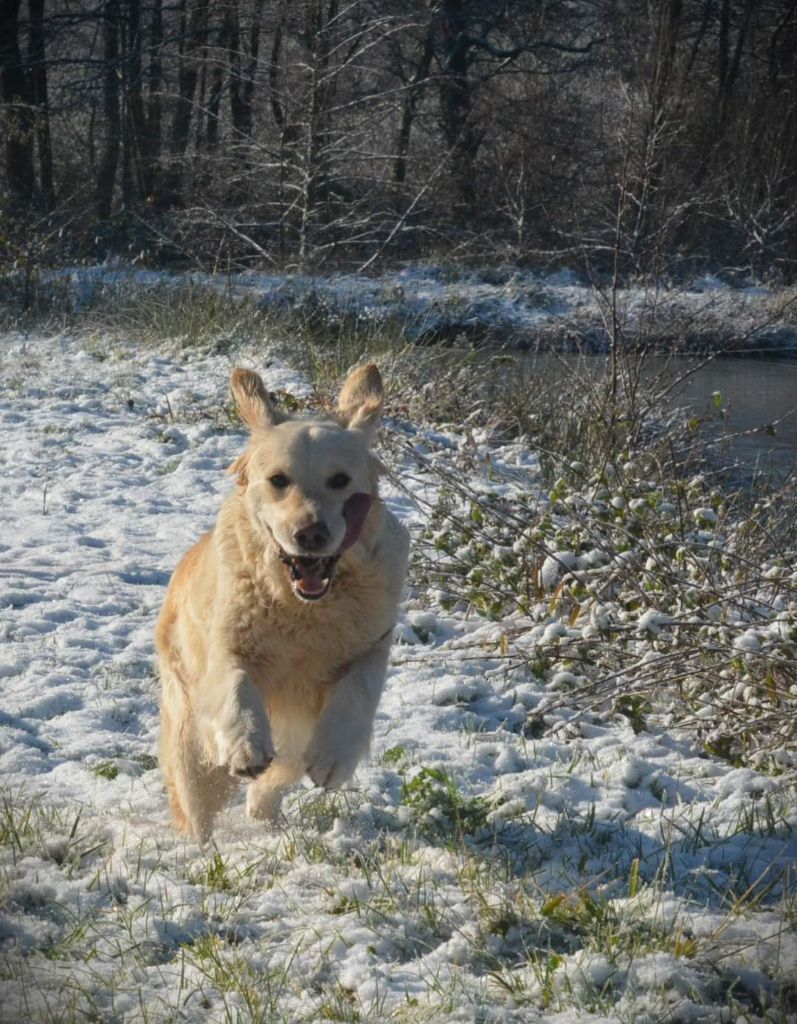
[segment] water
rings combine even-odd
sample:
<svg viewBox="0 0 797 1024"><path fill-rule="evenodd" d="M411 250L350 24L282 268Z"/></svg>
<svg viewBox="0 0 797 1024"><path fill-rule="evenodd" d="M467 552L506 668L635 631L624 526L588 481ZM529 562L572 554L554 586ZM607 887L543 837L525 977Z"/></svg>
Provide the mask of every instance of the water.
<svg viewBox="0 0 797 1024"><path fill-rule="evenodd" d="M751 468L771 466L779 477L797 469L797 360L753 359L722 357L699 369L678 394L676 401L699 414L713 403L713 393L718 392L723 406L729 411L723 429L726 434L738 434L729 441L729 451L745 466ZM764 428L772 424L774 435Z"/></svg>
<svg viewBox="0 0 797 1024"><path fill-rule="evenodd" d="M701 367L695 357L651 357L646 364L646 376L663 372L670 381L695 368L694 373L673 391L671 405L688 410L688 415L701 416L717 411L713 394L719 393L722 407L728 411L724 422L718 420L716 430L728 440L719 450L730 461L738 461L742 474L747 476L756 470L771 470L776 477L782 478L797 469L797 359L718 357ZM561 372L563 361L593 364L596 373L603 373L608 365L605 356L573 357L541 354L520 356L522 365L530 376ZM767 432L767 426L773 424L774 434Z"/></svg>

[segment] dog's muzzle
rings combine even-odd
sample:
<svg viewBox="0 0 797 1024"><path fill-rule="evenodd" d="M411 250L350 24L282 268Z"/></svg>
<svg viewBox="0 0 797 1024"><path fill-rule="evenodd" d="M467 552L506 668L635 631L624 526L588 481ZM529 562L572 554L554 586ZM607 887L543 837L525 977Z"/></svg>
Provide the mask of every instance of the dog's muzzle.
<svg viewBox="0 0 797 1024"><path fill-rule="evenodd" d="M359 491L348 498L343 507L343 513L347 526L343 540L335 553L329 556L312 556L290 555L280 548L279 556L289 573L293 591L300 598L306 601L316 601L326 596L332 585L336 566L341 556L347 549L355 544L360 535L372 503L372 495Z"/></svg>

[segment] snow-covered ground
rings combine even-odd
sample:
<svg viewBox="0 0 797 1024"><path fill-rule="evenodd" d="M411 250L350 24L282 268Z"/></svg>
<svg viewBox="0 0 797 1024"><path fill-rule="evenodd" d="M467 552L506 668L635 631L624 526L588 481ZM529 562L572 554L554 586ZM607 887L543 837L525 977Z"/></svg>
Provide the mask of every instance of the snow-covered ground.
<svg viewBox="0 0 797 1024"><path fill-rule="evenodd" d="M548 691L500 658L500 625L441 609L413 590L403 609L371 757L349 790L333 796L299 786L273 832L245 820L241 798L223 818L210 850L171 835L156 762L157 684L153 674L153 624L171 570L185 547L210 525L230 482L224 471L245 441L226 415L229 372L236 361L262 369L271 389L308 394L302 377L261 350L222 356L100 346L65 337L0 339L0 693L0 864L0 1018L4 1021L290 1022L297 1021L625 1022L797 1020L797 804L783 778L732 767L665 729L635 730L627 718L584 719L560 703L538 731L534 713ZM392 509L418 533L436 483L413 459L413 446L442 464L465 440L392 422L391 469L409 488L386 485ZM535 457L516 444L492 456L490 469L535 483Z"/></svg>
<svg viewBox="0 0 797 1024"><path fill-rule="evenodd" d="M655 288L626 283L612 300L607 282L583 278L569 270L543 271L507 266L472 271L432 265L411 267L374 276L341 273L322 276L252 272L227 275L198 274L170 275L137 267L101 265L58 270L47 277L79 307L96 302L103 291L194 284L255 301L266 308L311 316L331 325L344 318L375 322L400 321L407 340L486 340L520 348L562 348L575 351L604 351L608 344L605 325L616 313L627 344L644 343L666 351L725 349L782 352L797 351L797 310L793 291L754 285L733 288L715 276L705 275L688 282L660 281Z"/></svg>

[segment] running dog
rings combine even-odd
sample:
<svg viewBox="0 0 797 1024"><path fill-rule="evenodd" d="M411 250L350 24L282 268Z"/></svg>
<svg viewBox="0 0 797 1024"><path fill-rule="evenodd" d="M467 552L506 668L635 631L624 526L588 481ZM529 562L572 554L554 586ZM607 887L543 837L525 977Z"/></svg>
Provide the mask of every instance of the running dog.
<svg viewBox="0 0 797 1024"><path fill-rule="evenodd" d="M248 780L247 813L273 823L284 791L307 773L316 785L332 790L348 781L369 747L375 713L384 682L392 631L404 583L409 546L408 534L378 497L381 464L371 450L383 407L383 385L377 366L367 365L353 371L341 390L335 410L309 417L288 415L275 406L256 372L236 368L231 377L232 396L250 435L247 450L230 466L237 487L223 503L215 525L183 557L172 576L155 630L162 690L159 757L175 828L203 842L211 835L214 820L239 780Z"/></svg>

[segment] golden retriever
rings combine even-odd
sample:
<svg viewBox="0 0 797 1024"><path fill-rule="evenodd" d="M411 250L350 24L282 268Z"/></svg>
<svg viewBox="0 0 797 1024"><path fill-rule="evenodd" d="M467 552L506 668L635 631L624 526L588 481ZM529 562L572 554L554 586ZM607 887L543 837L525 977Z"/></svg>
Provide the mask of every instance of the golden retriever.
<svg viewBox="0 0 797 1024"><path fill-rule="evenodd" d="M408 534L378 498L379 461L371 450L383 407L383 385L376 365L357 368L344 383L335 410L311 418L285 414L274 406L258 374L236 368L230 386L239 412L250 433L248 448L230 467L237 480L234 492L224 501L214 528L186 553L173 573L155 631L162 688L159 757L175 828L202 841L211 835L214 818L229 798L237 780L248 779L247 812L252 817L275 821L284 790L307 773L316 784L332 790L349 780L369 746L375 712L383 687L392 632L403 587L409 546Z"/></svg>

